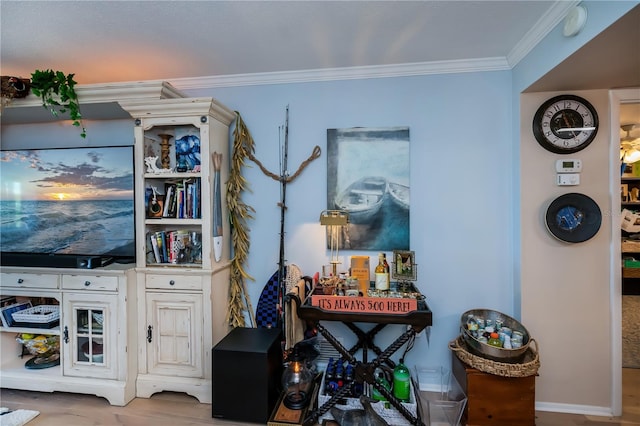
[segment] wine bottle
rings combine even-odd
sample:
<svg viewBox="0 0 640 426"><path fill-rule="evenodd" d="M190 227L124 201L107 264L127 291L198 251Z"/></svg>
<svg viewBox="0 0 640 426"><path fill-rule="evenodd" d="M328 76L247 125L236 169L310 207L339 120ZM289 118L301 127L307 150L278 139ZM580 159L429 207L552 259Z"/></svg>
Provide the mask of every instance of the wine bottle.
<svg viewBox="0 0 640 426"><path fill-rule="evenodd" d="M389 291L389 283L387 279L387 274L385 273L384 260L384 254L379 252L378 259L379 257L379 262L375 269L375 286L376 290L385 291Z"/></svg>
<svg viewBox="0 0 640 426"><path fill-rule="evenodd" d="M391 289L390 288L390 267L386 259L386 254L383 253L383 264L386 278L387 284L387 290Z"/></svg>

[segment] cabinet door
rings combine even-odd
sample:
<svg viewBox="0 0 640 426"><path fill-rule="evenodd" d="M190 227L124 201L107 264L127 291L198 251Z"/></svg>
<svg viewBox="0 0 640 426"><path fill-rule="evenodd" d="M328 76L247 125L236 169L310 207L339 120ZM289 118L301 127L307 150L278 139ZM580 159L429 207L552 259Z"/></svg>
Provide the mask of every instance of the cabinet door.
<svg viewBox="0 0 640 426"><path fill-rule="evenodd" d="M62 342L64 354L64 367L63 374L67 376L73 376L115 379L117 375L117 296L113 294L75 293L64 293L63 298L63 307Z"/></svg>
<svg viewBox="0 0 640 426"><path fill-rule="evenodd" d="M181 377L203 377L203 319L202 296L198 294L166 293L156 293L150 292L146 294L147 318L146 330L147 346L147 366L149 373L163 375L173 375Z"/></svg>

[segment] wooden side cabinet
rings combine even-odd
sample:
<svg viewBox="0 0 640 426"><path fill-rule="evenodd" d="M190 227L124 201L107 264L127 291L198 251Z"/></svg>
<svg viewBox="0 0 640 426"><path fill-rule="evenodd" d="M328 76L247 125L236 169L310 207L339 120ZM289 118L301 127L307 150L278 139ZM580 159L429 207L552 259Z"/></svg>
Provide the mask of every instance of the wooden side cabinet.
<svg viewBox="0 0 640 426"><path fill-rule="evenodd" d="M535 376L523 377L503 377L482 372L463 363L454 355L452 355L452 371L467 396L467 402L463 416L463 424L470 426L483 426L487 425L496 426L535 426Z"/></svg>

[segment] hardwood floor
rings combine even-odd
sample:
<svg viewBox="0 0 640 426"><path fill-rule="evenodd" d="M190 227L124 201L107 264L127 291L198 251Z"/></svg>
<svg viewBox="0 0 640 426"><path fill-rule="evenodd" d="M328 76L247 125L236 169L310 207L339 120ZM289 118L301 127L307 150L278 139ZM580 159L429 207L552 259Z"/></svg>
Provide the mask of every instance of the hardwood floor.
<svg viewBox="0 0 640 426"><path fill-rule="evenodd" d="M22 409L40 410L40 415L30 422L27 426L113 426L117 425L132 426L196 426L205 425L228 426L248 426L252 424L215 419L211 418L211 404L199 404L196 399L180 393L165 392L157 394L148 399L136 398L124 407L111 406L105 399L93 396L58 392L52 393L31 392L7 389L0 389L0 404L13 410ZM621 426L640 425L640 369L623 369L623 415L619 417L604 417L542 412L536 412L536 426Z"/></svg>

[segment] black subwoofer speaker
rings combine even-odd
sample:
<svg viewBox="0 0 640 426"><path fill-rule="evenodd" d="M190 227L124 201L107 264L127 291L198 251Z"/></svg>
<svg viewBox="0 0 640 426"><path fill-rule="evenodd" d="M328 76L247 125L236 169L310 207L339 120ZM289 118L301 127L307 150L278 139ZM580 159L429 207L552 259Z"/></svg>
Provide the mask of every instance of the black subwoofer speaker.
<svg viewBox="0 0 640 426"><path fill-rule="evenodd" d="M212 385L213 389L212 402L212 417L230 420L266 424L277 401L281 390L282 362L281 329L251 328L235 328L212 349Z"/></svg>

